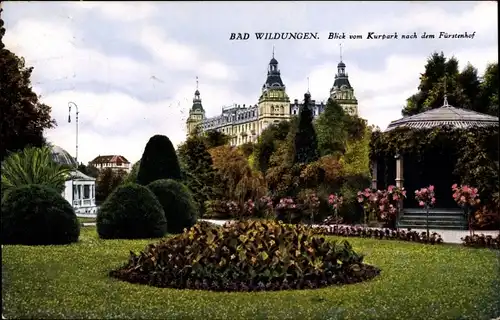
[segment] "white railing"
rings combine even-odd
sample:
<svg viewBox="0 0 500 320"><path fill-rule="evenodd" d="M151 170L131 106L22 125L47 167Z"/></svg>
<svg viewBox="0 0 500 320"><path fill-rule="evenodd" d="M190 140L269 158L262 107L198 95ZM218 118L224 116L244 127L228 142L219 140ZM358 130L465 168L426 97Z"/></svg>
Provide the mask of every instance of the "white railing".
<svg viewBox="0 0 500 320"><path fill-rule="evenodd" d="M91 206L92 204L92 199L80 199L76 200L73 200L73 206L79 207L80 206Z"/></svg>

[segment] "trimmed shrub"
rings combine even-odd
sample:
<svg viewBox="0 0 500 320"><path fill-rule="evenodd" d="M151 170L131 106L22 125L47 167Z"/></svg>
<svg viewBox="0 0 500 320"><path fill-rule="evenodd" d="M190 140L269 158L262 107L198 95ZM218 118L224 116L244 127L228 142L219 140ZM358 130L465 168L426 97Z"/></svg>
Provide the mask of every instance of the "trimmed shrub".
<svg viewBox="0 0 500 320"><path fill-rule="evenodd" d="M315 235L310 229L299 225L289 225L273 222L247 221L233 223L217 228L205 225L196 225L186 232L175 237L164 240L157 244L150 244L139 256L132 252L127 264L117 270L111 271L110 276L134 283L146 284L159 287L183 288L222 291L255 291L270 290L311 289L336 284L347 284L371 279L381 273L379 268L363 263L363 256L355 252L347 241L327 241L323 238Z"/></svg>
<svg viewBox="0 0 500 320"><path fill-rule="evenodd" d="M161 179L170 179L181 180L181 172L180 167L175 149L169 138L163 135L156 135L151 137L146 146L140 162L137 178L137 183L141 185L146 186L153 181Z"/></svg>
<svg viewBox="0 0 500 320"><path fill-rule="evenodd" d="M74 211L70 204L53 188L43 185L26 185L11 190L4 198L1 205L1 240L3 244L42 245L51 245L66 244L77 242L80 234L80 227L78 220Z"/></svg>
<svg viewBox="0 0 500 320"><path fill-rule="evenodd" d="M191 191L183 184L174 180L168 179L163 179L161 180L157 180L149 184L148 187L154 194L162 206L164 211L167 222L167 231L170 233L181 233L184 228L189 228L196 223L197 217L197 206L193 198Z"/></svg>
<svg viewBox="0 0 500 320"><path fill-rule="evenodd" d="M167 223L163 208L152 192L147 188L137 184L130 183L118 187L106 200L100 208L97 215L96 224L99 237L105 239L140 239L161 237L165 235L167 228Z"/></svg>

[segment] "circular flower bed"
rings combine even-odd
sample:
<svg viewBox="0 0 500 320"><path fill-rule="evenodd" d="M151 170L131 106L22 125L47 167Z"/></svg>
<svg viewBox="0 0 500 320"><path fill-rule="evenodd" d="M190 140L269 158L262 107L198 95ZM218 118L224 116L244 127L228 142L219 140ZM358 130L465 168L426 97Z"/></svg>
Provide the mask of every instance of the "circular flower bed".
<svg viewBox="0 0 500 320"><path fill-rule="evenodd" d="M311 289L336 284L355 283L373 278L380 273L380 268L363 263L363 256L355 252L347 241L327 241L322 237L317 236L308 228L298 225L288 225L278 222L245 221L217 228L207 224L197 224L180 235L147 246L144 251L137 255L131 251L128 263L116 270L110 271L110 276L133 283L139 283L159 287L168 287L180 289L198 289L218 291L247 291L266 290Z"/></svg>

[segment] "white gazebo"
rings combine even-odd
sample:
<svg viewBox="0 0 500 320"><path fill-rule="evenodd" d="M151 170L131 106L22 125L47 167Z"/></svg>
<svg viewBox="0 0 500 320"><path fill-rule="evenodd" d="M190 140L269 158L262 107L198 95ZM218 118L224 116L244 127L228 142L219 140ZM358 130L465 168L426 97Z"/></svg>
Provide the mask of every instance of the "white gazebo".
<svg viewBox="0 0 500 320"><path fill-rule="evenodd" d="M96 186L96 179L86 175L76 169L72 171L70 178L65 183L65 189L62 194L65 199L71 204L74 209L76 214L83 217L86 216L95 217L97 210L95 198ZM52 158L56 163L74 168L78 168L78 165L74 158L65 150L60 147L52 145L51 147L52 151Z"/></svg>

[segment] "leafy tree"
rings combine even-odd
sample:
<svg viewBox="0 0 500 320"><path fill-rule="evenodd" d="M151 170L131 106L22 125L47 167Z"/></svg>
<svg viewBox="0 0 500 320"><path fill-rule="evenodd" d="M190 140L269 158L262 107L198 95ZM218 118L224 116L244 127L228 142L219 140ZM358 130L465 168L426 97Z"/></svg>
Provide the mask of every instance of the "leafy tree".
<svg viewBox="0 0 500 320"><path fill-rule="evenodd" d="M99 203L106 200L111 193L119 186L123 183L125 178L127 174L124 170L115 171L110 168L106 168L100 172L96 180L96 201Z"/></svg>
<svg viewBox="0 0 500 320"><path fill-rule="evenodd" d="M291 126L297 122L297 118L295 117L290 121L282 121L276 124L272 124L264 129L261 133L256 144L255 144L253 153L256 165L261 172L265 173L268 168L269 164L269 160L271 156L276 150L278 144L286 138L290 130Z"/></svg>
<svg viewBox="0 0 500 320"><path fill-rule="evenodd" d="M51 108L39 101L39 96L32 90L30 78L34 67L26 67L24 59L17 56L12 52L5 48L3 41L3 37L5 33L4 22L0 18L0 108L2 116L0 118L0 145L1 159L2 161L9 152L15 152L21 150L27 146L42 147L46 142L43 136L44 129L52 128L57 124L50 116Z"/></svg>
<svg viewBox="0 0 500 320"><path fill-rule="evenodd" d="M498 92L498 86L494 87L495 82L494 78L498 79L498 74L494 69L494 64L491 68L492 73L488 73L489 69L487 68L483 82L481 82L476 68L469 63L460 73L458 66L458 60L453 57L449 59L445 57L443 52L439 53L435 52L428 58L425 68L425 72L421 74L418 92L407 99L407 104L402 111L403 116L411 116L429 110L441 107L443 104L445 91L450 105L457 107L470 109L476 111L495 115L495 104L489 104L490 97L494 96L494 92ZM490 74L493 81L488 82L486 79ZM492 88L487 90L485 91L485 87ZM487 85L483 85L486 81Z"/></svg>
<svg viewBox="0 0 500 320"><path fill-rule="evenodd" d="M86 175L91 176L89 177L97 178L99 175L99 171L96 167L91 164L85 165L82 163L80 163L77 169L79 171Z"/></svg>
<svg viewBox="0 0 500 320"><path fill-rule="evenodd" d="M321 156L330 155L339 155L344 153L346 148L345 143L348 133L346 130L346 118L348 116L338 102L332 99L329 99L323 113L320 114L316 121L315 126L317 132L318 146Z"/></svg>
<svg viewBox="0 0 500 320"><path fill-rule="evenodd" d="M239 146L239 148L242 152L244 156L248 158L253 152L255 146L252 142L248 142Z"/></svg>
<svg viewBox="0 0 500 320"><path fill-rule="evenodd" d="M204 138L206 145L207 149L209 149L228 144L230 140L230 136L225 134L225 133L215 130L209 130L204 134Z"/></svg>
<svg viewBox="0 0 500 320"><path fill-rule="evenodd" d="M315 161L319 159L318 150L318 144L314 127L312 122L313 118L311 107L310 94L306 93L304 96L304 103L299 115L299 122L294 141L295 154L294 163L302 163L307 164Z"/></svg>
<svg viewBox="0 0 500 320"><path fill-rule="evenodd" d="M169 138L163 135L156 135L151 137L146 146L142 156L137 177L137 184L146 185L156 180L163 179L170 179L181 180L181 171L176 152L172 143Z"/></svg>
<svg viewBox="0 0 500 320"><path fill-rule="evenodd" d="M353 139L349 139L346 144L346 151L340 159L340 163L343 168L343 173L346 175L364 175L368 176L370 173L370 163L369 158L371 135L371 128L367 126L363 129L364 133L361 138Z"/></svg>
<svg viewBox="0 0 500 320"><path fill-rule="evenodd" d="M267 190L265 183L261 174L255 172L251 169L247 159L238 148L225 145L214 148L209 150L213 161L213 166L217 171L217 179L220 179L221 193L228 200L233 200L242 203L249 199L255 199L265 194Z"/></svg>
<svg viewBox="0 0 500 320"><path fill-rule="evenodd" d="M215 196L217 192L216 183L216 172L213 166L212 156L208 152L202 137L192 135L188 138L185 143L178 147L179 159L183 167L186 176L185 179L186 186L190 189L202 215L204 212L204 203Z"/></svg>
<svg viewBox="0 0 500 320"><path fill-rule="evenodd" d="M65 185L65 181L70 177L71 169L65 168L61 165L56 163L52 160L52 150L48 147L37 148L29 147L21 151L9 155L2 164L1 180L2 192L3 195L7 193L12 189L25 185L35 184L48 186L60 193L64 192Z"/></svg>
<svg viewBox="0 0 500 320"><path fill-rule="evenodd" d="M136 183L137 181L137 176L140 164L140 160L133 164L130 171L125 177L123 183Z"/></svg>
<svg viewBox="0 0 500 320"><path fill-rule="evenodd" d="M482 83L480 85L480 93L476 103L476 111L496 116L498 116L498 107L499 79L498 63L494 63L487 66L484 74Z"/></svg>

